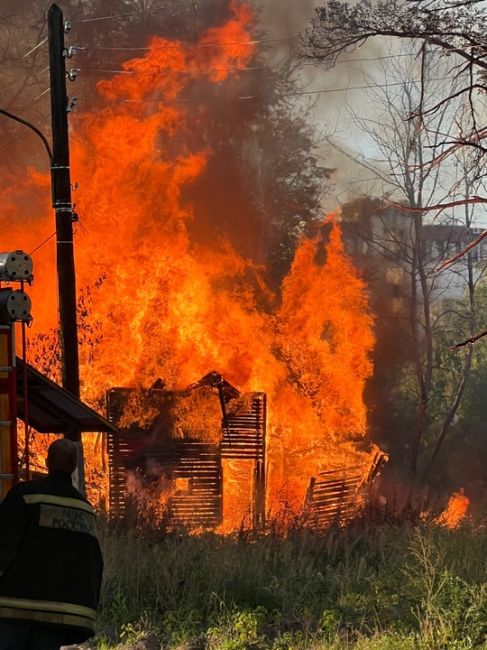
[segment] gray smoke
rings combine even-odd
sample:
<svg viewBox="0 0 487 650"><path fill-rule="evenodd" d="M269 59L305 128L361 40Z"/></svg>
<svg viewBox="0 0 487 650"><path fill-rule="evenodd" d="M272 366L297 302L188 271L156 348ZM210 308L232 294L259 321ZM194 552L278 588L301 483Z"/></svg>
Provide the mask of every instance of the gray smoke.
<svg viewBox="0 0 487 650"><path fill-rule="evenodd" d="M366 90L351 90L355 87L367 86L366 76L375 70L377 61L384 53L384 45L372 39L359 49L342 56L335 67L329 68L300 58L300 47L297 35L304 35L312 20L315 8L323 4L323 0L257 0L254 4L260 13L263 30L267 39L289 39L270 43L268 59L272 66L294 57L299 65L296 71L300 87L305 92L311 91L309 95L296 96L293 100L298 111L307 111L309 118L315 121L321 141L319 147L328 167L337 169L334 178L335 190L324 199L324 210L331 210L356 195L382 189L367 181L361 182L361 178L370 177L362 167L329 145L327 139L339 135L341 131L350 132L348 105L364 107L369 103ZM361 135L357 128L357 139Z"/></svg>

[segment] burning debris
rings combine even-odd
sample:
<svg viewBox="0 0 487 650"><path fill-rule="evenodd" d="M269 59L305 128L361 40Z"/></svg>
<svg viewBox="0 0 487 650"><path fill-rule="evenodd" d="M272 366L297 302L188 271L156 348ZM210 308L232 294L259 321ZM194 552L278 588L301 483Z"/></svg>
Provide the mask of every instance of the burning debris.
<svg viewBox="0 0 487 650"><path fill-rule="evenodd" d="M468 514L470 506L470 499L465 495L463 487L458 492L454 492L450 497L447 505L443 512L436 518L436 523L451 529L457 529L466 518Z"/></svg>
<svg viewBox="0 0 487 650"><path fill-rule="evenodd" d="M305 513L310 524L320 529L333 523L338 524L346 523L359 513L365 504L371 487L379 475L383 466L388 460L388 456L374 445L366 464L354 467L349 467L321 472L317 478L311 478L305 501Z"/></svg>

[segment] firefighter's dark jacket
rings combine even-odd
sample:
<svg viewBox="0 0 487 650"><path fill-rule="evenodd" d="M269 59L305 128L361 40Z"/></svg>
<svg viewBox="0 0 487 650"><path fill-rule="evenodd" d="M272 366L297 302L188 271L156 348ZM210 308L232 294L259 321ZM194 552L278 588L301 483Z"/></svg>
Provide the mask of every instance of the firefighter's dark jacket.
<svg viewBox="0 0 487 650"><path fill-rule="evenodd" d="M77 643L93 636L96 611L98 604L103 565L96 530L95 515L91 506L73 486L69 475L57 472L45 479L21 483L11 489L0 506L0 619L22 621L64 629L67 636L64 643Z"/></svg>

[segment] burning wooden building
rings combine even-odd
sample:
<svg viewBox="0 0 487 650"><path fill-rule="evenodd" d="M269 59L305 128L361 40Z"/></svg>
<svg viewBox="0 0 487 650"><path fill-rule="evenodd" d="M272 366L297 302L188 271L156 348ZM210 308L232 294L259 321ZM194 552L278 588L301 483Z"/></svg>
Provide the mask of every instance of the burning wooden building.
<svg viewBox="0 0 487 650"><path fill-rule="evenodd" d="M213 528L222 524L225 498L223 475L229 464L250 470L252 479L248 489L247 512L241 512L242 520L248 515L254 528L263 526L265 518L265 498L266 394L261 392L242 394L215 371L181 391L169 391L158 381L151 389L113 388L107 392L108 418L120 428L118 433L108 433L108 449L110 473L110 508L113 515L124 516L132 505L140 510L142 499L148 499L151 510L160 505L160 510L170 518L172 524L200 528Z"/></svg>
<svg viewBox="0 0 487 650"><path fill-rule="evenodd" d="M184 390L170 391L158 380L151 389L113 388L107 392L108 418L119 430L108 432L108 446L110 481L110 509L113 515L123 518L131 510L166 519L172 525L193 528L216 528L229 520L224 511L231 511L231 518L240 524L258 529L264 527L266 512L266 440L267 398L264 392L241 393L218 373L212 372ZM304 503L304 510L308 523L315 527L323 527L333 522L346 523L359 511L364 502L364 494L377 476L388 457L377 448L369 455L367 465L326 471L311 479ZM235 500L235 490L243 490L245 494Z"/></svg>

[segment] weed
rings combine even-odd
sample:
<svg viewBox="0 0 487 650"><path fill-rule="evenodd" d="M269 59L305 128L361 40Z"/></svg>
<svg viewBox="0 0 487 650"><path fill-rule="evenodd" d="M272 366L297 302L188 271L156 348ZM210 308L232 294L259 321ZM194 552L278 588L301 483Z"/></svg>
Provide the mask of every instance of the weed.
<svg viewBox="0 0 487 650"><path fill-rule="evenodd" d="M102 535L106 564L99 625L114 628L122 641L152 632L156 633L166 649L196 646L210 650L390 650L487 650L487 535L485 530L464 529L452 531L426 525L419 528L370 527L361 524L321 535L297 529L284 537L273 534L259 536L175 535L145 539L128 530L115 532L105 529Z"/></svg>

